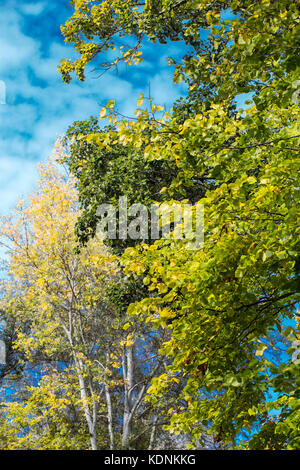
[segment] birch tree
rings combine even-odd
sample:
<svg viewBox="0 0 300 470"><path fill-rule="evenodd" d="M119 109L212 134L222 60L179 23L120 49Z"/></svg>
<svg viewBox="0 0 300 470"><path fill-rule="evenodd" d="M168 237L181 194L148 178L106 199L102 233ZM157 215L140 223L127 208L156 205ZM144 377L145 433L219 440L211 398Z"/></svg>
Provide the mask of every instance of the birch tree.
<svg viewBox="0 0 300 470"><path fill-rule="evenodd" d="M28 197L28 201L19 201L15 210L9 217L3 217L1 225L1 244L6 247L8 256L7 277L2 283L1 307L15 324L14 347L25 367L41 367L40 383L23 390L23 399L4 404L3 411L7 419L1 431L10 448L44 448L48 446L55 448L87 447L95 450L101 448L129 448L153 446L154 440L152 421L162 430L163 415L159 423L153 416L153 407L144 400L153 376L164 371L165 364L156 352L166 337L166 332L150 331L140 321L128 323L125 309L117 305L113 292L124 290L117 258L97 239L90 240L85 247L78 251L74 226L79 214L77 194L74 179L61 171L53 162L40 166L36 190ZM167 413L167 403L163 410Z"/></svg>

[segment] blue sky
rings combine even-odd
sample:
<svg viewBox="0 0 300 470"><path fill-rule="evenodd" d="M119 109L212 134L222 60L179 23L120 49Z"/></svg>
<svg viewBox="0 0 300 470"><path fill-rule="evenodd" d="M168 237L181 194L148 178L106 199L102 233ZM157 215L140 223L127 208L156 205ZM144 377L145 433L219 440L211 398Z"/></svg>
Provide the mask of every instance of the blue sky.
<svg viewBox="0 0 300 470"><path fill-rule="evenodd" d="M18 198L25 196L33 186L37 176L36 169L37 162L45 160L51 153L56 138L64 133L67 128L73 121L85 119L92 115L98 115L100 107L106 104L108 99L115 99L118 111L124 114L132 114L138 97L141 92L147 93L149 80L151 84L151 94L154 102L169 106L185 91L182 85L172 85L172 68L167 65L167 56L176 57L183 47L180 43L164 46L146 44L144 50L144 62L138 66L129 67L117 74L110 72L97 79L95 74L88 70L86 82L80 83L74 79L70 85L62 84L57 68L61 59L74 57L72 46L65 44L59 28L72 13L72 9L68 4L68 0L37 1L27 0L3 0L0 6L0 80L4 82L6 87L6 104L0 104L0 213L5 214Z"/></svg>

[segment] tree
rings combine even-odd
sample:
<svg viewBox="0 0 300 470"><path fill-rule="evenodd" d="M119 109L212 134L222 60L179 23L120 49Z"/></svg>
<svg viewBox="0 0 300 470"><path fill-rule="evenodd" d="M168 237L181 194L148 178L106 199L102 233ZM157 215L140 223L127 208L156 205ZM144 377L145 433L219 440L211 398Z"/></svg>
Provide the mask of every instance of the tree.
<svg viewBox="0 0 300 470"><path fill-rule="evenodd" d="M298 59L299 43L298 4L293 1L257 1L237 0L224 3L198 0L192 2L150 1L136 9L136 2L74 2L75 13L62 29L67 41L73 43L82 56L74 63L64 61L60 69L64 80L68 82L73 71L84 80L84 67L104 50L115 47L115 38L124 34L135 34L138 43L118 60L134 61L144 36L161 41L183 38L191 49L176 66L174 80L187 80L189 91L187 99L176 106L172 114L167 112L160 118L155 118L146 110L137 111L136 120L114 122L116 128L89 137L102 149L110 149L117 145L143 150L145 159L152 161L173 161L178 169L176 177L164 190L171 200L188 182L190 187L203 178L213 184L197 202L205 206L205 244L201 250L188 251L184 240L160 240L152 244L128 248L122 258L127 275L133 272L142 276L152 295L130 306L129 312L163 328L171 329L171 337L162 350L172 361L166 374L154 380L151 389L153 402L165 393L174 378L185 376L187 384L181 397L186 400L188 410L172 415L170 429L192 432L196 440L205 432L213 433L216 441L233 442L248 427L250 448L299 448L299 394L295 389L299 379L297 352L293 346L287 351L289 358L283 365L272 364L272 344L269 340L272 329L284 330L284 317L294 320L293 327L287 329L286 334L294 345L299 336L295 323L299 298L299 122L298 104L293 101L294 88L299 72ZM241 93L250 93L250 100L239 110L236 100ZM268 405L266 393L275 391L278 395ZM231 18L224 20L224 11L230 7ZM279 417L272 415L272 408L280 408ZM106 107L116 119L110 101ZM153 111L162 109L152 104ZM254 429L257 437L250 437Z"/></svg>
<svg viewBox="0 0 300 470"><path fill-rule="evenodd" d="M184 40L186 44L200 50L204 43L199 35L199 27L205 27L211 20L205 16L212 11L228 8L232 2L205 2L201 5L197 2L185 0L148 0L144 2L137 0L130 0L123 2L119 0L107 1L81 0L73 0L74 13L61 28L66 41L73 44L76 51L81 55L74 61L63 59L59 68L65 82L69 83L72 79L71 74L75 72L79 80L84 80L85 69L88 63L96 59L110 49L117 52L114 60L97 63L97 69L105 71L113 67L117 68L118 64L124 62L129 65L139 63L142 59L142 51L143 39L149 39L153 42L159 41L163 45L169 40L175 41ZM121 40L131 35L137 40L130 46Z"/></svg>
<svg viewBox="0 0 300 470"><path fill-rule="evenodd" d="M20 201L12 215L2 219L1 238L8 251L8 276L3 285L1 305L8 319L17 323L14 347L20 354L26 371L30 367L41 368L39 384L26 384L11 402L3 402L1 435L8 448L64 449L77 448L142 448L155 445L156 438L163 435L162 425L167 399L162 400L160 406L161 416L154 415L152 406L143 400L152 377L164 371L164 357L157 358L157 351L166 337L166 332L153 331L149 342L149 328L136 322L133 326L129 324L124 313L119 309L118 286L121 281L116 257L97 239L90 240L79 254L76 250L75 222L78 216L78 202L73 177L62 175L53 162L40 167L40 178L35 192L29 197L28 204Z"/></svg>

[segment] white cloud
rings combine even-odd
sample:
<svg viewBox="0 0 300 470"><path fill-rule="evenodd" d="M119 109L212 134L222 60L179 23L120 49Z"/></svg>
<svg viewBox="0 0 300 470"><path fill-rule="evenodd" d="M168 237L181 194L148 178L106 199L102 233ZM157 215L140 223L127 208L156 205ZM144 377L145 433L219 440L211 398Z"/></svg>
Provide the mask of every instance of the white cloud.
<svg viewBox="0 0 300 470"><path fill-rule="evenodd" d="M26 5L21 6L21 11L26 15L34 16L38 16L41 14L45 7L45 3L43 2L39 2L35 3L31 3Z"/></svg>
<svg viewBox="0 0 300 470"><path fill-rule="evenodd" d="M39 53L40 44L32 38L22 33L21 28L21 19L18 13L10 10L6 12L2 5L1 9L0 26L1 24L0 33L0 75L12 74L14 73L17 80L17 71L21 68L29 65L32 61Z"/></svg>

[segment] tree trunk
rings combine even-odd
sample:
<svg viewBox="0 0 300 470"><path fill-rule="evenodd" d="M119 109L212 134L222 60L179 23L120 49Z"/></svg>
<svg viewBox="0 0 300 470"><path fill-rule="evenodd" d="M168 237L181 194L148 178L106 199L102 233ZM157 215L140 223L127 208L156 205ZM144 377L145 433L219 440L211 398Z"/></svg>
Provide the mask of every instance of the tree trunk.
<svg viewBox="0 0 300 470"><path fill-rule="evenodd" d="M107 385L105 383L105 391L107 407L108 428L110 443L110 449L113 450L114 448L114 442L113 423L113 416L112 409L111 396Z"/></svg>
<svg viewBox="0 0 300 470"><path fill-rule="evenodd" d="M85 417L88 427L90 437L90 441L92 450L97 450L96 426L96 411L95 407L96 405L94 401L93 415L91 414L88 403L88 396L84 379L82 372L83 368L81 360L78 360L78 358L75 358L75 363L79 382L81 399L82 399L84 413Z"/></svg>
<svg viewBox="0 0 300 470"><path fill-rule="evenodd" d="M155 439L155 435L157 426L158 417L156 414L154 417L153 423L153 427L151 433L149 445L148 450L152 450L153 448L154 443Z"/></svg>
<svg viewBox="0 0 300 470"><path fill-rule="evenodd" d="M126 353L125 349L124 347L122 360L123 364L124 389L125 393L124 402L123 424L122 447L127 448L131 429L132 407L132 402L131 398L134 379L134 359L133 357L134 345L130 345Z"/></svg>

